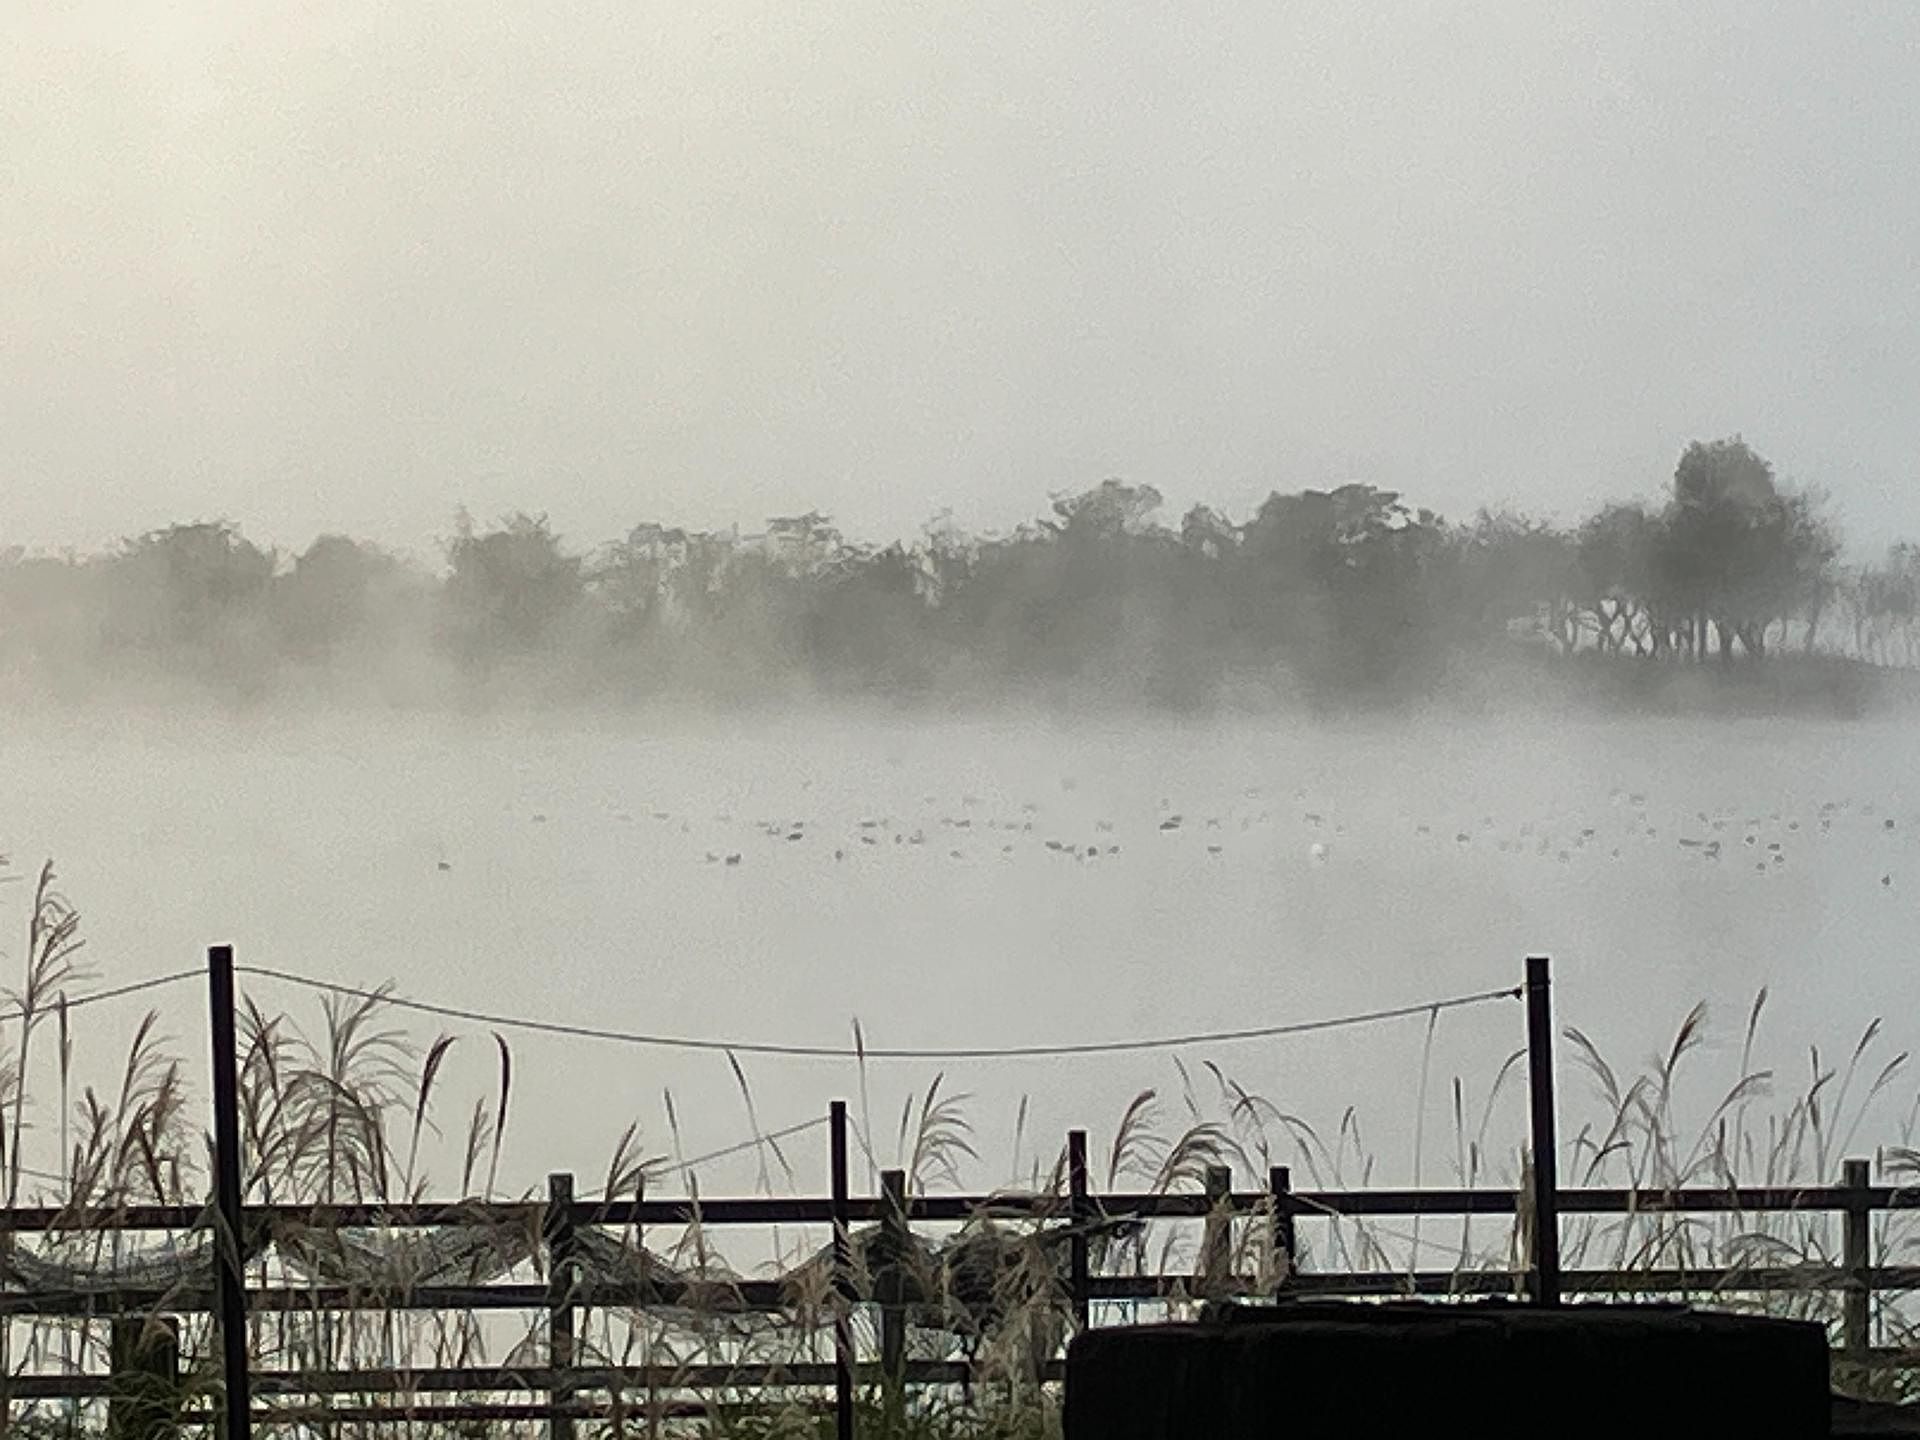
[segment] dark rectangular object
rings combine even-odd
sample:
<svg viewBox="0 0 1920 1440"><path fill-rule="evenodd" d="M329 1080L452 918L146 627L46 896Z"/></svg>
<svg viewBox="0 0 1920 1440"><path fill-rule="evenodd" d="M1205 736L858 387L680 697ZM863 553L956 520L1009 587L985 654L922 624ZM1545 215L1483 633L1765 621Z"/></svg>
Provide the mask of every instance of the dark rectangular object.
<svg viewBox="0 0 1920 1440"><path fill-rule="evenodd" d="M117 1318L110 1322L111 1383L107 1433L111 1440L177 1440L185 1392L181 1383L179 1325L174 1317Z"/></svg>
<svg viewBox="0 0 1920 1440"><path fill-rule="evenodd" d="M1676 1307L1580 1305L1549 1310L1502 1304L1425 1305L1312 1302L1234 1310L1205 1323L1089 1330L1075 1339L1067 1356L1065 1440L1329 1440L1333 1437L1459 1435L1484 1440L1554 1437L1759 1436L1810 1440L1829 1435L1829 1352L1823 1327L1799 1322L1696 1312Z"/></svg>

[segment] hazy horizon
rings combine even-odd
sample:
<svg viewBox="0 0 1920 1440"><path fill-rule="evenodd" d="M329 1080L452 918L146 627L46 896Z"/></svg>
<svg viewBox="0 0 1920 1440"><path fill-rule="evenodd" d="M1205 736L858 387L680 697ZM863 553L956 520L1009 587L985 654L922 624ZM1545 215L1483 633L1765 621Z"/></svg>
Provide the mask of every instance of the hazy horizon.
<svg viewBox="0 0 1920 1440"><path fill-rule="evenodd" d="M1562 520L1605 498L1655 495L1690 439L1741 432L1792 481L1826 487L1850 533L1920 535L1920 284L1915 91L1920 11L1896 6L1336 6L1168 15L1125 6L1072 15L1059 6L626 8L336 4L321 13L194 4L28 9L0 54L9 218L0 252L11 278L0 314L0 451L8 459L2 540L90 548L186 517L228 517L262 542L295 546L330 528L425 554L463 505L482 521L520 507L547 511L563 535L608 538L645 516L716 529L817 507L862 540L912 534L939 507L972 530L1012 528L1045 496L1115 476L1160 488L1174 512L1201 498L1243 513L1269 491L1365 480L1455 515L1502 502Z"/></svg>

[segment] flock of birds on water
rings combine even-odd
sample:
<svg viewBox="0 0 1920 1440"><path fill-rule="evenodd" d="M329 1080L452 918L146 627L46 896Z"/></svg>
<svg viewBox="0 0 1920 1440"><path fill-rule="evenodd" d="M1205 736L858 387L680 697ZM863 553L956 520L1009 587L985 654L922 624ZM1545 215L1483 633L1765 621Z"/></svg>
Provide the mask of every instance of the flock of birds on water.
<svg viewBox="0 0 1920 1440"><path fill-rule="evenodd" d="M830 849L835 864L858 864L862 858L892 851L944 854L952 862L1013 858L1035 851L1081 865L1098 864L1144 846L1202 847L1207 858L1219 860L1238 847L1272 852L1274 837L1292 826L1306 864L1334 864L1351 838L1347 825L1310 806L1306 790L1295 790L1290 803L1278 804L1260 787L1247 787L1238 801L1215 814L1189 814L1162 798L1156 815L1128 822L1107 818L1050 819L1036 801L998 808L975 794L958 797L957 807L928 794L916 819L876 813L831 826L800 818L743 819L726 810L698 819L666 810L609 809L615 822L670 827L686 837L701 832L693 847L701 863L729 869L754 865L786 846ZM1658 846L1678 860L1769 875L1787 872L1794 858L1838 837L1873 841L1881 887L1893 890L1898 859L1920 830L1920 816L1895 815L1873 800L1831 799L1801 813L1700 810L1657 814L1647 794L1616 790L1608 796L1611 813L1604 824L1573 824L1562 818L1498 821L1490 814L1446 824L1402 819L1401 828L1413 841L1466 853L1485 852L1570 866L1586 861L1615 862ZM527 816L534 825L549 825L550 815L536 810ZM727 837L715 848L706 845L716 827Z"/></svg>

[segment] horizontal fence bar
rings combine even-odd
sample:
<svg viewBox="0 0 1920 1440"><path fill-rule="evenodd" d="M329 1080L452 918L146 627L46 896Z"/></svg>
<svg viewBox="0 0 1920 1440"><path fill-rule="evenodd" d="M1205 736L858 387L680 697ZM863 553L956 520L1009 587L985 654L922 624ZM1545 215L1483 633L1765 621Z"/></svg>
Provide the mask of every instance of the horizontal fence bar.
<svg viewBox="0 0 1920 1440"><path fill-rule="evenodd" d="M1849 1276L1840 1266L1793 1266L1742 1270L1564 1270L1561 1285L1567 1294L1722 1295L1837 1291L1846 1288ZM1288 1294L1306 1298L1353 1298L1402 1296L1479 1297L1518 1295L1523 1293L1528 1272L1491 1270L1399 1272L1383 1271L1335 1273L1297 1272L1288 1281ZM1114 1302L1197 1297L1197 1280L1193 1276L1093 1277L1091 1298ZM1875 1290L1920 1289L1920 1267L1884 1268L1870 1272ZM1260 1293L1242 1276L1232 1283L1249 1299Z"/></svg>
<svg viewBox="0 0 1920 1440"><path fill-rule="evenodd" d="M551 1305L551 1293L545 1284L492 1284L473 1286L417 1286L393 1291L370 1286L260 1287L246 1290L249 1312L367 1311L384 1309L414 1311L544 1311ZM794 1302L793 1288L777 1280L744 1280L698 1287L667 1300L656 1286L584 1284L571 1293L575 1304L603 1307L715 1313L787 1310ZM64 1292L0 1293L0 1316L85 1316L118 1314L206 1312L215 1301L211 1291L199 1286Z"/></svg>
<svg viewBox="0 0 1920 1440"><path fill-rule="evenodd" d="M608 1407L576 1404L431 1404L419 1406L315 1406L254 1408L249 1417L254 1428L289 1426L316 1428L329 1425L410 1422L434 1424L495 1423L524 1422L568 1418L587 1420L602 1418ZM687 1418L704 1412L706 1408L687 1403L665 1418Z"/></svg>
<svg viewBox="0 0 1920 1440"><path fill-rule="evenodd" d="M835 1407L831 1395L789 1394L777 1399L720 1402L691 1398L625 1401L617 1397L598 1402L540 1403L457 1403L277 1406L253 1410L254 1426L299 1426L316 1428L349 1423L415 1422L436 1423L535 1421L562 1417L585 1420L704 1419L764 1418L769 1412L797 1410L830 1417ZM1048 1365L1040 1379L1057 1384L1063 1378L1064 1365ZM861 1366L861 1383L876 1383L877 1373Z"/></svg>
<svg viewBox="0 0 1920 1440"><path fill-rule="evenodd" d="M584 1368L563 1371L546 1368L524 1370L440 1369L405 1372L256 1372L256 1394L476 1393L550 1390L563 1383L573 1390L619 1392L639 1390L723 1390L733 1386L816 1388L834 1384L835 1368L831 1362L703 1364ZM972 1369L965 1361L908 1361L907 1379L922 1384L965 1383ZM858 1378L874 1382L882 1377L878 1361L858 1367ZM365 1384L369 1374L377 1375L379 1384Z"/></svg>
<svg viewBox="0 0 1920 1440"><path fill-rule="evenodd" d="M247 1291L249 1311L263 1313L394 1311L541 1311L552 1303L546 1285L523 1284L466 1287L426 1286L396 1291L343 1287L308 1289L264 1287ZM1789 1266L1742 1269L1654 1269L1576 1270L1565 1272L1564 1287L1569 1293L1722 1294L1839 1290L1849 1285L1848 1273L1838 1266ZM825 1308L804 1302L782 1281L744 1280L666 1299L653 1286L585 1284L571 1294L575 1304L594 1308L669 1313L790 1315ZM1288 1292L1304 1296L1497 1295L1515 1293L1526 1272L1491 1270L1405 1272L1383 1270L1354 1272L1295 1272ZM0 1317L91 1318L115 1315L207 1313L216 1298L204 1289L0 1294ZM1096 1275L1089 1278L1089 1297L1102 1302L1196 1299L1200 1283L1195 1275ZM1867 1272L1874 1291L1920 1290L1920 1267L1880 1267ZM1253 1281L1237 1276L1228 1286L1252 1295Z"/></svg>
<svg viewBox="0 0 1920 1440"><path fill-rule="evenodd" d="M437 1368L378 1370L253 1371L253 1394L262 1399L276 1396L546 1393L561 1385L577 1391L628 1392L722 1391L730 1388L809 1389L832 1386L835 1376L832 1362L744 1362L614 1367L550 1368ZM23 1375L8 1384L14 1400L104 1398L112 1394L113 1376L103 1374ZM965 1361L912 1360L906 1363L906 1379L915 1384L963 1384L975 1376ZM880 1362L865 1362L856 1368L859 1380L877 1382L881 1377Z"/></svg>
<svg viewBox="0 0 1920 1440"><path fill-rule="evenodd" d="M250 1419L256 1428L294 1427L317 1429L344 1424L417 1423L443 1424L528 1422L564 1418L584 1420L654 1418L662 1420L760 1418L776 1407L772 1402L718 1404L691 1398L636 1406L614 1402L493 1404L479 1403L433 1403L422 1405L338 1405L255 1408ZM782 1410L831 1411L831 1404L817 1400L788 1398L777 1405Z"/></svg>
<svg viewBox="0 0 1920 1440"><path fill-rule="evenodd" d="M661 1398L731 1392L816 1392L823 1403L835 1381L835 1367L829 1362L589 1367L560 1371L548 1367L255 1371L252 1384L256 1397L394 1396L391 1403L369 1406L307 1405L257 1408L256 1421L415 1419L547 1418L556 1414L595 1419L624 1410L693 1416L735 1408L702 1400L675 1402ZM1525 1271L1302 1277L1302 1295L1516 1295L1525 1287ZM1568 1293L1598 1294L1622 1289L1699 1294L1704 1277L1691 1271L1630 1272L1571 1271L1564 1276ZM10 1378L11 1399L22 1402L108 1398L115 1380L107 1374L24 1374ZM1837 1288L1845 1278L1837 1266L1742 1272L1736 1285L1719 1287L1724 1294L1750 1289ZM562 1382L571 1390L603 1393L610 1398L596 1402L443 1405L411 1403L411 1396L531 1394L550 1391ZM910 1360L905 1364L905 1382L919 1386L962 1385L979 1378L967 1361ZM1872 1363L1884 1366L1915 1364L1920 1352L1883 1347L1872 1352ZM882 1363L868 1360L855 1367L861 1385L878 1385L884 1377ZM1041 1366L1041 1379L1056 1382L1064 1377L1064 1362L1055 1359ZM1920 1274L1910 1271L1893 1273L1920 1284Z"/></svg>
<svg viewBox="0 0 1920 1440"><path fill-rule="evenodd" d="M1763 1212L1839 1212L1858 1202L1873 1211L1920 1209L1920 1189L1880 1186L1856 1193L1841 1187L1699 1187L1671 1190L1574 1189L1557 1192L1562 1213ZM248 1205L249 1224L330 1229L430 1228L453 1225L537 1225L548 1212L543 1202L475 1202L406 1204ZM567 1212L575 1226L831 1224L831 1201L823 1198L748 1197L574 1203ZM1496 1189L1380 1190L1294 1191L1282 1203L1294 1215L1383 1216L1515 1214L1516 1192ZM107 1208L28 1207L0 1210L0 1234L80 1230L194 1230L208 1223L208 1207L136 1206ZM911 1196L906 1206L909 1221L957 1223L983 1216L1066 1219L1067 1202L1064 1196L987 1194L971 1196ZM1148 1219L1205 1219L1214 1205L1204 1193L1117 1193L1089 1197L1097 1214ZM851 1197L848 1215L857 1224L879 1223L887 1209L883 1197ZM1247 1214L1271 1208L1273 1196L1258 1191L1233 1193L1225 1202L1234 1213Z"/></svg>
<svg viewBox="0 0 1920 1440"><path fill-rule="evenodd" d="M256 1420L331 1419L453 1419L455 1410L470 1418L545 1418L556 1412L597 1419L623 1407L677 1417L765 1408L706 1401L661 1401L658 1397L697 1392L708 1395L731 1390L824 1391L834 1383L834 1366L820 1362L789 1364L714 1364L584 1368L562 1374L549 1369L429 1368L417 1370L255 1371L254 1392L257 1397L395 1396L394 1403L356 1407L331 1405L279 1406L255 1410ZM15 1402L109 1399L116 1381L108 1374L42 1375L14 1376L8 1388ZM453 1406L407 1403L410 1396L513 1394L549 1391L562 1379L576 1391L605 1392L611 1400L578 1402L558 1407L546 1404ZM914 1385L962 1385L975 1378L967 1362L919 1360L906 1363L905 1380ZM1909 1367L1920 1362L1920 1350L1878 1346L1867 1359L1878 1367ZM857 1366L857 1379L865 1385L880 1382L883 1367L876 1361ZM1042 1379L1058 1382L1064 1376L1064 1363L1055 1359L1042 1366ZM631 1392L648 1392L637 1405L624 1402Z"/></svg>

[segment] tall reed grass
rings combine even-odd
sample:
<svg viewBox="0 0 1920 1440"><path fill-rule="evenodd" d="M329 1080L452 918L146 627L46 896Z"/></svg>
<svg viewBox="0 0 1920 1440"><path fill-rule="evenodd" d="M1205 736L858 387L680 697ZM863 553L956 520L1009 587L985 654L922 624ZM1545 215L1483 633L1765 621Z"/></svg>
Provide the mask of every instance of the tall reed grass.
<svg viewBox="0 0 1920 1440"><path fill-rule="evenodd" d="M310 1030L247 999L241 1018L241 1094L247 1198L276 1206L439 1199L525 1200L525 1222L426 1235L292 1226L243 1237L254 1283L299 1285L320 1276L364 1276L368 1287L542 1275L538 1195L502 1195L499 1180L513 1112L514 1054L504 1037L410 1036L377 998L328 998ZM1832 1184L1842 1158L1867 1148L1884 1183L1912 1184L1920 1164L1905 1053L1892 1054L1876 1021L1837 1065L1813 1051L1797 1078L1757 1066L1765 992L1747 1013L1735 1072L1716 1081L1705 1071L1706 1009L1687 1014L1665 1052L1626 1072L1575 1028L1563 1070L1564 1184L1656 1191L1685 1186ZM671 1377L701 1367L787 1366L830 1359L831 1277L823 1234L801 1228L773 1237L788 1303L774 1315L742 1308L729 1245L700 1219L698 1170L687 1172L672 1094L666 1096L669 1148L649 1155L630 1126L610 1155L597 1193L615 1200L685 1186L694 1219L670 1232L596 1231L596 1264L672 1284L661 1306L591 1308L577 1340L581 1365L654 1367L661 1383L616 1397L613 1418L582 1423L582 1433L766 1440L831 1433L812 1396L793 1388L779 1401L743 1382L704 1387L695 1416ZM142 1203L197 1205L209 1191L207 1131L157 1009L135 1022L112 1088L78 1085L70 1001L85 985L80 918L47 865L32 880L23 971L0 1056L0 1173L10 1205L37 1199L99 1212ZM1058 1226L996 1214L991 1206L915 1246L910 1355L973 1362L973 1383L900 1397L865 1396L862 1434L945 1440L1035 1440L1058 1433L1057 1395L1044 1376L1071 1329ZM1093 1154L1096 1190L1197 1191L1210 1167L1229 1166L1245 1190L1285 1163L1312 1189L1365 1188L1379 1167L1353 1109L1327 1129L1242 1086L1216 1063L1173 1063L1174 1085L1137 1092ZM314 1308L255 1316L249 1338L259 1371L539 1366L547 1359L544 1319L475 1312ZM1568 1268L1707 1271L1837 1262L1838 1221L1822 1214L1639 1213L1566 1219L1562 1246ZM1383 1272L1514 1270L1523 1263L1525 1214L1517 1222L1379 1223L1330 1215L1301 1217L1300 1269ZM857 1138L871 1171L897 1164L913 1193L952 1192L983 1166L965 1097L935 1079L882 1128L862 1062ZM16 1287L39 1275L173 1274L182 1287L205 1272L204 1240L191 1233L145 1242L103 1224L43 1238L0 1234L0 1262ZM1483 1081L1450 1080L1445 1181L1465 1187L1522 1185L1526 1157L1507 1115L1523 1066L1515 1054ZM99 1321L36 1319L0 1327L5 1375L97 1371L107 1364L107 1326ZM1091 1246L1100 1273L1194 1275L1200 1264L1197 1224L1099 1222ZM1241 1289L1271 1294L1291 1261L1273 1249L1270 1216L1251 1215L1230 1225L1231 1269ZM1839 1294L1815 1288L1746 1296L1704 1281L1683 1299L1839 1324ZM1031 1157L1023 1102L1005 1191L1065 1204L1065 1153ZM94 1402L12 1400L20 1434L76 1437L100 1432L105 1414ZM746 1071L733 1067L764 1193L792 1189L793 1169L779 1137L765 1132ZM187 1403L202 1406L218 1396L217 1356L204 1318L188 1317L182 1333ZM451 1051L477 1042L490 1050L493 1080L460 1102L441 1093ZM290 1426L334 1440L449 1433L449 1427L402 1419ZM1919 1236L1903 1215L1876 1222L1874 1263L1908 1260ZM1889 1298L1878 1309L1879 1343L1920 1350L1911 1307ZM1160 1305L1102 1306L1104 1320L1193 1313L1203 1300L1198 1283ZM1855 1390L1903 1394L1908 1373L1899 1366L1836 1374ZM428 1169L451 1113L458 1172L444 1183ZM856 1235L856 1287L872 1294L876 1232ZM1416 1170L1427 1146L1424 1102L1416 1129ZM875 1347L870 1310L861 1307L861 1345Z"/></svg>

